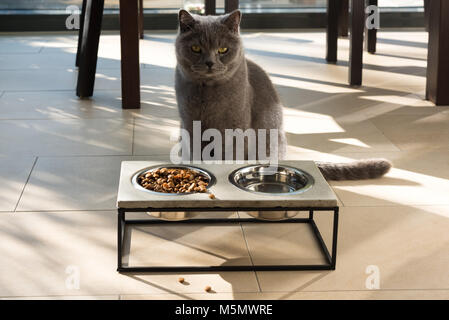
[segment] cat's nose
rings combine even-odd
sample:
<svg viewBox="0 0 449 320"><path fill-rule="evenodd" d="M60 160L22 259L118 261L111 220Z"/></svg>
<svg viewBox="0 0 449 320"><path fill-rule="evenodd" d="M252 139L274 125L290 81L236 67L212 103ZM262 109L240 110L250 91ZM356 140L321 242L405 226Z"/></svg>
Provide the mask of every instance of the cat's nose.
<svg viewBox="0 0 449 320"><path fill-rule="evenodd" d="M211 61L206 61L205 63L210 69L212 67L214 63Z"/></svg>

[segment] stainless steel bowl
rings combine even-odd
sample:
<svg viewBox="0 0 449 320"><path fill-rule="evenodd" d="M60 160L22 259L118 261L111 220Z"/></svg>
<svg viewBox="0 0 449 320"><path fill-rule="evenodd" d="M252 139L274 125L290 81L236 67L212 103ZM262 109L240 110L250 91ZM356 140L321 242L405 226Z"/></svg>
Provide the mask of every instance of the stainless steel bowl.
<svg viewBox="0 0 449 320"><path fill-rule="evenodd" d="M151 216L162 220L171 221L178 221L187 220L192 218L198 215L199 213L194 212L180 211L178 212L147 212L147 214Z"/></svg>
<svg viewBox="0 0 449 320"><path fill-rule="evenodd" d="M139 184L138 179L141 175L159 169L163 168L180 169L189 169L196 172L206 176L209 180L207 188L208 189L215 184L216 180L215 176L209 172L203 169L188 165L182 165L164 164L166 165L161 165L150 167L145 168L137 172L132 176L131 181L134 187L139 190L145 192L151 193L156 195L171 196L187 196L192 194L196 192L184 193L164 193L146 189ZM199 214L198 212L178 211L180 212L146 212L151 216L164 220L173 221L177 221L190 219Z"/></svg>
<svg viewBox="0 0 449 320"><path fill-rule="evenodd" d="M289 195L297 194L305 192L313 186L314 180L312 176L305 171L295 168L282 165L278 166L260 165L250 165L233 171L229 176L229 181L234 185L244 191L270 196ZM257 219L273 221L284 220L295 216L300 212L294 211L259 211L243 212Z"/></svg>

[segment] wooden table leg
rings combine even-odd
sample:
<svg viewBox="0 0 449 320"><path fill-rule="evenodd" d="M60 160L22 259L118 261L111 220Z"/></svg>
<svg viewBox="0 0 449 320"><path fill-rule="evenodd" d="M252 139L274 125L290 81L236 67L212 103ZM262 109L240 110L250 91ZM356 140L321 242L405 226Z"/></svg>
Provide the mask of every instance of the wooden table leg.
<svg viewBox="0 0 449 320"><path fill-rule="evenodd" d="M363 35L365 24L365 0L351 0L350 27L350 46L349 69L349 84L353 86L360 86L362 83L363 53Z"/></svg>
<svg viewBox="0 0 449 320"><path fill-rule="evenodd" d="M86 11L82 36L79 59L79 64L77 85L76 92L77 96L82 97L89 97L93 95L98 53L98 48L101 30L102 19L104 6L104 0L87 0L86 7Z"/></svg>
<svg viewBox="0 0 449 320"><path fill-rule="evenodd" d="M237 9L238 9L239 5L239 0L225 0L225 13L228 13L233 11Z"/></svg>
<svg viewBox="0 0 449 320"><path fill-rule="evenodd" d="M338 32L338 14L340 2L342 0L327 0L327 24L326 35L327 49L326 58L327 62L336 63L337 61L337 54Z"/></svg>
<svg viewBox="0 0 449 320"><path fill-rule="evenodd" d="M144 13L143 0L139 0L139 36L140 39L144 39Z"/></svg>
<svg viewBox="0 0 449 320"><path fill-rule="evenodd" d="M205 0L205 15L215 15L216 13L216 0Z"/></svg>
<svg viewBox="0 0 449 320"><path fill-rule="evenodd" d="M129 109L140 108L140 75L139 52L139 40L138 11L138 0L120 0L120 28L121 50L121 77L122 99L122 109Z"/></svg>
<svg viewBox="0 0 449 320"><path fill-rule="evenodd" d="M371 29L367 29L366 32L366 44L365 49L366 47L367 52L374 54L376 52L377 36L377 31L376 27ZM378 6L378 0L368 0L368 5L372 6L370 5Z"/></svg>
<svg viewBox="0 0 449 320"><path fill-rule="evenodd" d="M76 61L75 65L78 67L79 66L79 62L81 51L81 47L83 34L84 24L84 20L86 9L86 1L88 0L83 0L82 2L82 6L80 18L80 22L78 38L78 45L76 57Z"/></svg>
<svg viewBox="0 0 449 320"><path fill-rule="evenodd" d="M429 29L429 4L430 0L424 0L424 11L425 27L426 31L430 30Z"/></svg>
<svg viewBox="0 0 449 320"><path fill-rule="evenodd" d="M437 105L449 105L449 18L449 1L445 0L433 0L428 3L429 15L429 34L428 55L427 80L426 97Z"/></svg>
<svg viewBox="0 0 449 320"><path fill-rule="evenodd" d="M348 27L349 17L349 0L339 0L339 7L338 26L339 24L338 32L338 36L341 37L347 37L349 33L348 34L349 25Z"/></svg>

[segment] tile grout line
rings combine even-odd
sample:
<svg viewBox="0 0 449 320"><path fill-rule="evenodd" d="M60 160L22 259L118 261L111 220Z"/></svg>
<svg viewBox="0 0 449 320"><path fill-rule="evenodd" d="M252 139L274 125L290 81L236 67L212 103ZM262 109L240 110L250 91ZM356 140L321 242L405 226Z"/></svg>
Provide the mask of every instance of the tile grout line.
<svg viewBox="0 0 449 320"><path fill-rule="evenodd" d="M367 119L367 120L388 142L392 144L391 145L398 149L397 152L403 152L408 150L404 150L394 143L390 138L386 136L385 132L378 127L372 120L373 119Z"/></svg>
<svg viewBox="0 0 449 320"><path fill-rule="evenodd" d="M36 156L32 166L30 172L24 185L21 192L18 200L15 207L13 212L15 213L18 206L20 202L26 187L30 179L32 172L33 172L39 157L37 156Z"/></svg>
<svg viewBox="0 0 449 320"><path fill-rule="evenodd" d="M247 249L248 254L252 265L254 266L254 262L250 251L243 227L241 222L239 222L239 225L241 229L243 238L244 239L245 245ZM258 272L254 271L253 272L255 276L259 291L260 292L262 292L260 284L257 273ZM237 211L237 216L240 218L238 214L238 212Z"/></svg>
<svg viewBox="0 0 449 320"><path fill-rule="evenodd" d="M341 207L345 207L346 206L340 197L337 193L333 186L329 184L330 187L338 200L341 204Z"/></svg>
<svg viewBox="0 0 449 320"><path fill-rule="evenodd" d="M54 209L46 210L23 210L15 211L13 212L20 213L53 213L72 212L105 212L112 211L116 212L117 208L110 208L108 209L60 209L52 210ZM7 211L0 211L1 212L9 212Z"/></svg>

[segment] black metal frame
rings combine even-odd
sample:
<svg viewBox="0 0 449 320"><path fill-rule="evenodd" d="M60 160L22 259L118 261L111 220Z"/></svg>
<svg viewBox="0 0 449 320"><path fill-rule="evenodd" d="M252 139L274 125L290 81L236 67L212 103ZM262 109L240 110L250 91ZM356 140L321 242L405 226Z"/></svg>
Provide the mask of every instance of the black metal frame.
<svg viewBox="0 0 449 320"><path fill-rule="evenodd" d="M336 265L337 243L339 207L310 207L288 208L180 208L132 208L128 209L122 208L118 208L117 245L118 261L117 272L194 272L237 271L270 271L293 270L335 270ZM327 263L315 265L249 265L227 266L141 266L137 267L123 266L122 260L123 254L123 246L125 230L127 225L165 225L169 224L173 225L186 224L231 224L235 223L305 223L310 225L324 257ZM185 211L201 211L205 212L220 211L275 211L273 210L298 211L309 211L309 218L295 218L278 221L265 221L252 218L224 218L214 219L208 218L194 219L179 221L169 221L154 219L136 219L126 220L126 212L162 212ZM333 211L333 232L332 237L331 254L329 251L314 220L314 211Z"/></svg>

